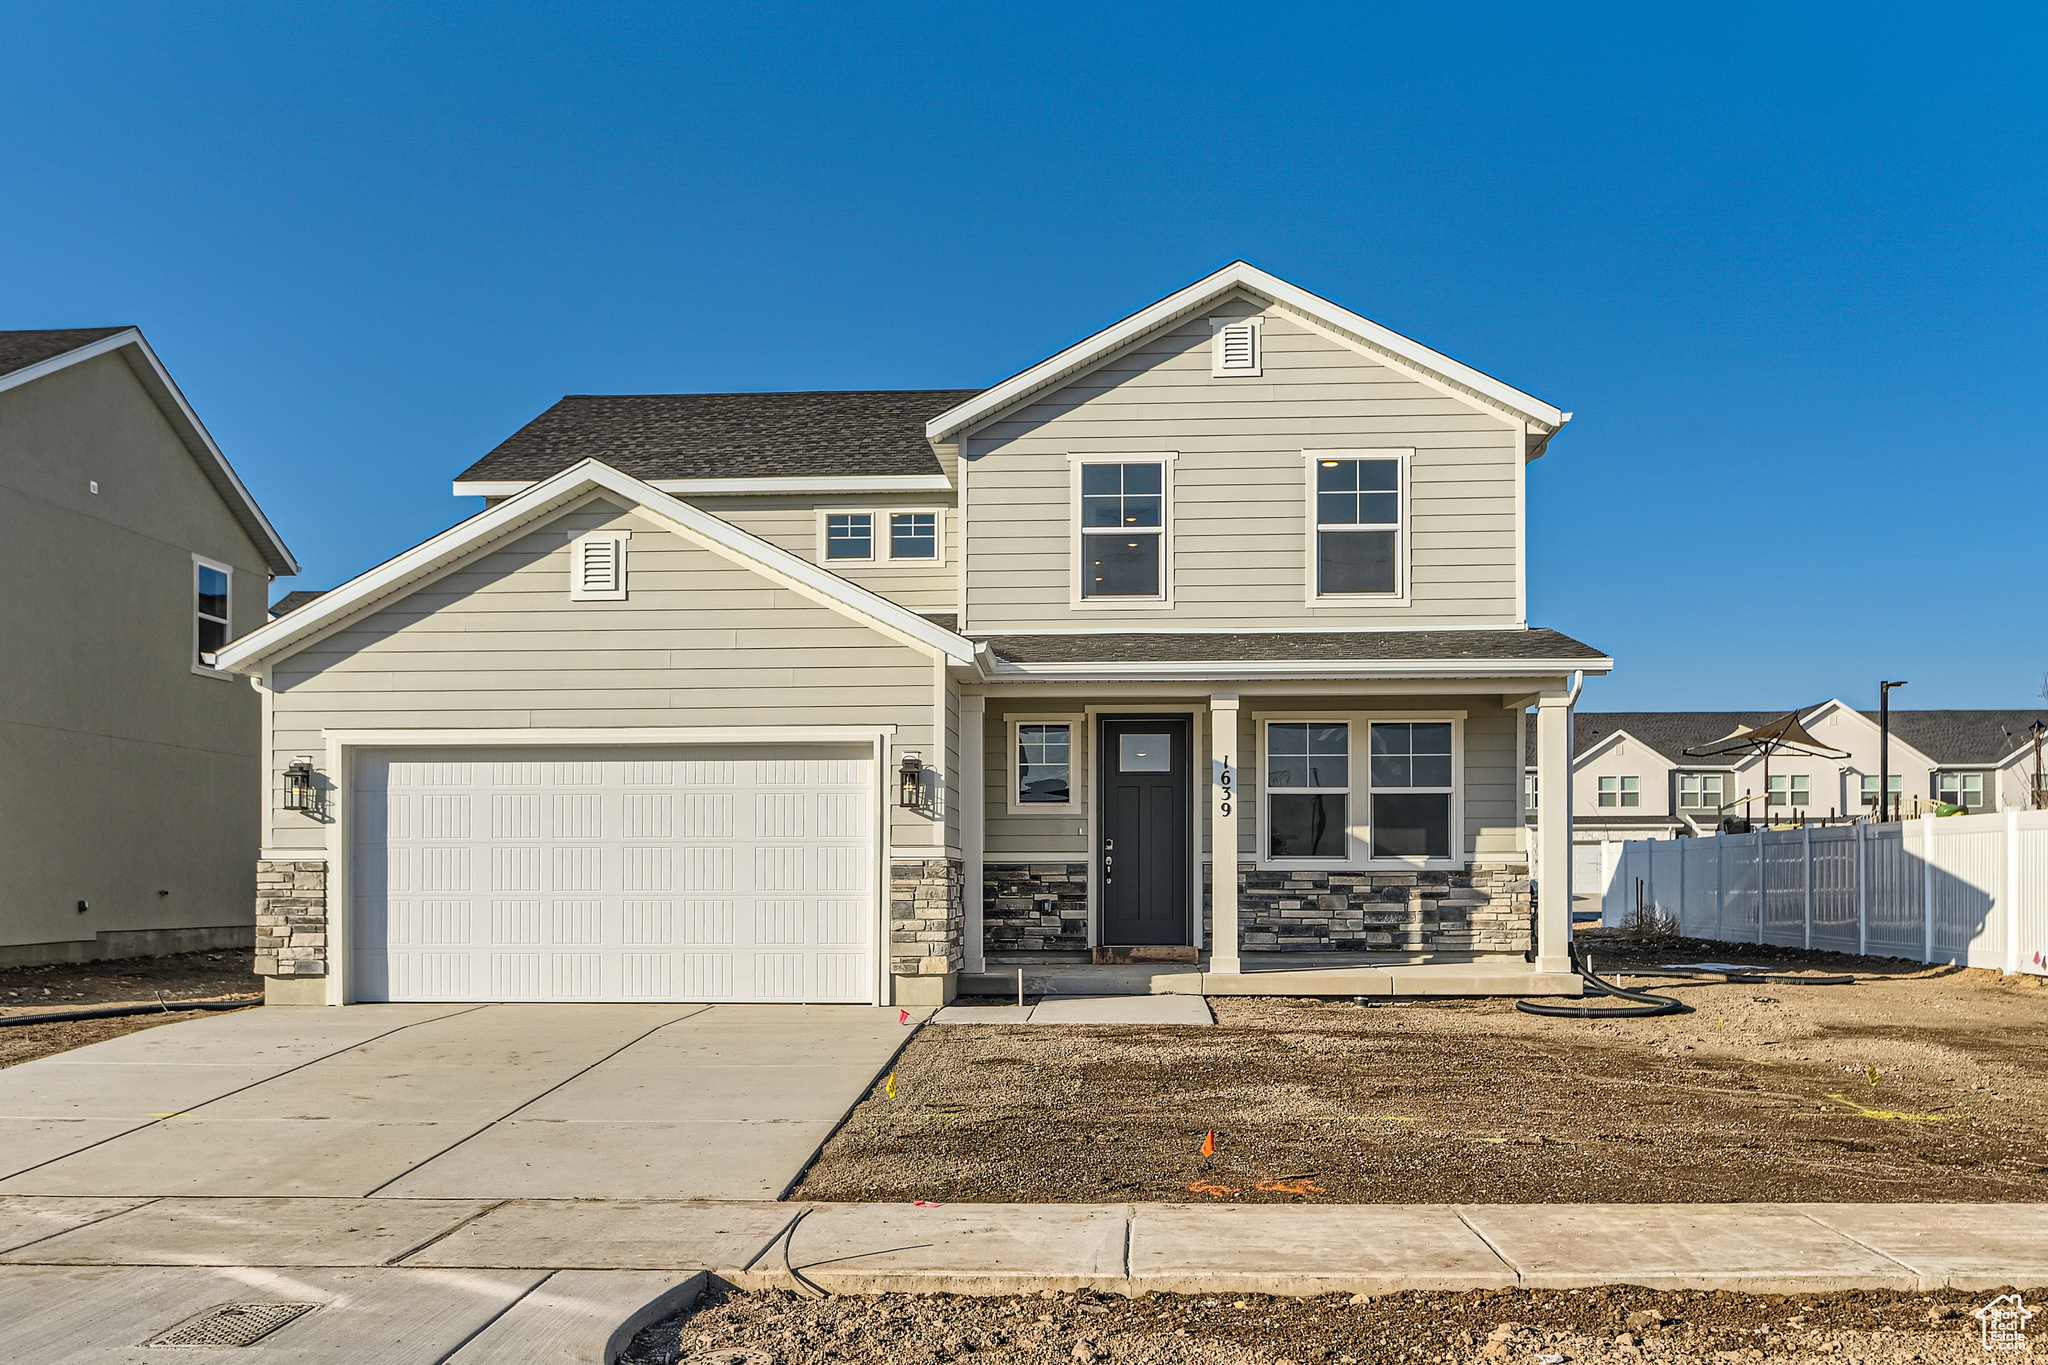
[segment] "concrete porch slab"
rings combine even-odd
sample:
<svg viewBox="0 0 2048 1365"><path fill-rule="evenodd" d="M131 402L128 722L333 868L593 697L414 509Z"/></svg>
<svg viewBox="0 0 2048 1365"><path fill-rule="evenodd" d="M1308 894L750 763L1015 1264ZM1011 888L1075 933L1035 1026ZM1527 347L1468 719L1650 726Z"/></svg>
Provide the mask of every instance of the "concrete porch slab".
<svg viewBox="0 0 2048 1365"><path fill-rule="evenodd" d="M517 1200L501 1204L406 1259L403 1264L441 1267L695 1270L713 1266L747 1266L784 1231L802 1206L772 1202L687 1203L656 1201Z"/></svg>
<svg viewBox="0 0 2048 1365"><path fill-rule="evenodd" d="M446 1365L609 1365L641 1329L694 1303L709 1279L705 1274L676 1271L559 1271L531 1291L452 1356Z"/></svg>
<svg viewBox="0 0 2048 1365"><path fill-rule="evenodd" d="M0 1252L22 1247L140 1206L149 1201L136 1198L100 1198L84 1197L50 1198L0 1197Z"/></svg>
<svg viewBox="0 0 2048 1365"><path fill-rule="evenodd" d="M1130 1292L1212 1293L1249 1292L1294 1296L1342 1292L1455 1291L1515 1287L1518 1276L1450 1206L1137 1205L1131 1222L1129 1256Z"/></svg>
<svg viewBox="0 0 2048 1365"><path fill-rule="evenodd" d="M794 1271L811 1284L837 1294L885 1292L991 1294L1096 1287L1115 1292L1123 1287L1127 1206L953 1204L921 1209L911 1205L811 1205L782 1243L769 1248L752 1270L713 1268L722 1277L745 1287L799 1289ZM790 1271L783 1268L783 1246L787 1246Z"/></svg>
<svg viewBox="0 0 2048 1365"><path fill-rule="evenodd" d="M948 1006L933 1017L936 1024L1197 1025L1212 1025L1215 1021L1205 1001L1198 995L1159 994L1045 999L1035 1006Z"/></svg>
<svg viewBox="0 0 2048 1365"><path fill-rule="evenodd" d="M1849 1288L1914 1288L1915 1273L1788 1206L1735 1205L1466 1205L1457 1211L1520 1276L1523 1285L1559 1289L1624 1283L1659 1289L1721 1289L1758 1293L1826 1292Z"/></svg>
<svg viewBox="0 0 2048 1365"><path fill-rule="evenodd" d="M2048 1206L2004 1204L1907 1206L1876 1204L1791 1205L1818 1222L1909 1268L1917 1276L1919 1289L1989 1290L2003 1286L2025 1287L2048 1282Z"/></svg>
<svg viewBox="0 0 2048 1365"><path fill-rule="evenodd" d="M483 1201L411 1201L354 1199L226 1198L222 1199L162 1199L1 1256L0 1263L20 1264L317 1267L376 1266L397 1259L491 1207Z"/></svg>

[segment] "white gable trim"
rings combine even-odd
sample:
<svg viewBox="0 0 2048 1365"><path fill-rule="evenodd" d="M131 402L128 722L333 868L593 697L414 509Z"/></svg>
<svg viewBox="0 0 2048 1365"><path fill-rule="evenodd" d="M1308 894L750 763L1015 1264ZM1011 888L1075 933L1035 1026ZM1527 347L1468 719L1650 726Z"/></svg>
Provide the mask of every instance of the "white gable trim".
<svg viewBox="0 0 2048 1365"><path fill-rule="evenodd" d="M138 329L130 327L86 345L0 377L0 392L19 387L96 357L133 348L125 358L182 441L199 462L203 472L261 552L275 576L293 576L301 567L231 466Z"/></svg>
<svg viewBox="0 0 2048 1365"><path fill-rule="evenodd" d="M1429 377L1480 398L1541 428L1542 435L1552 434L1569 420L1570 414L1333 303L1239 260L989 389L927 423L926 437L933 442L946 440L1026 398L1062 383L1097 361L1147 333L1201 309L1232 289L1245 289L1304 317L1349 335L1369 348L1423 371Z"/></svg>
<svg viewBox="0 0 2048 1365"><path fill-rule="evenodd" d="M512 497L231 643L218 657L222 668L247 674L307 646L368 611L385 606L473 556L483 546L507 538L601 493L616 495L693 542L809 598L956 665L970 668L975 650L969 642L921 616L596 460L585 460Z"/></svg>

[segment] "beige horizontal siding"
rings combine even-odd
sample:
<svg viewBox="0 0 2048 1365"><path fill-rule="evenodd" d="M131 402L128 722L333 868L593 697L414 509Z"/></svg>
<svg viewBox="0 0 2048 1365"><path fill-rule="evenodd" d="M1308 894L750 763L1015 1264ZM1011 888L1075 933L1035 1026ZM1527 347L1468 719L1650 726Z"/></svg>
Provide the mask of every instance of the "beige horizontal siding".
<svg viewBox="0 0 2048 1365"><path fill-rule="evenodd" d="M1121 618L1148 629L1164 623L1214 627L1349 623L1427 629L1516 622L1517 445L1508 420L1412 378L1283 316L1266 314L1262 379L1212 379L1208 324L1198 318L1139 342L1100 367L978 432L969 441L967 629L994 632L1110 625ZM1409 604L1308 604L1308 479L1304 449L1409 448ZM1074 490L1069 453L1137 454L1171 450L1173 607L1072 607ZM1212 310L1217 314L1253 312L1248 300Z"/></svg>
<svg viewBox="0 0 2048 1365"><path fill-rule="evenodd" d="M958 521L950 493L906 495L825 495L803 500L780 498L705 498L697 502L703 509L756 536L915 611L956 611L958 591ZM887 534L887 512L939 512L942 532L941 558L937 563L900 561L869 564L827 563L818 544L818 515L821 510L874 513L878 540Z"/></svg>
<svg viewBox="0 0 2048 1365"><path fill-rule="evenodd" d="M307 753L324 763L325 730L434 730L554 728L897 726L896 747L919 749L943 772L948 738L935 713L937 673L928 655L753 574L638 515L602 504L572 512L497 549L486 549L459 569L272 667L272 768ZM568 541L607 524L629 526L628 601L579 603L568 598ZM325 848L325 826L288 812L277 813L272 846L312 851ZM904 847L941 845L944 828L915 812L892 811L892 837Z"/></svg>

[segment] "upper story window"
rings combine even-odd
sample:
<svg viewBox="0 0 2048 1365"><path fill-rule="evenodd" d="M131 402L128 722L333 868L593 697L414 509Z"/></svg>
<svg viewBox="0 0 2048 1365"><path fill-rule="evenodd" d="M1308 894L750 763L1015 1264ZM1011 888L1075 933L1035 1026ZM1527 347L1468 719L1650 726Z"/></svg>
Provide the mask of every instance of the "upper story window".
<svg viewBox="0 0 2048 1365"><path fill-rule="evenodd" d="M909 513L892 513L890 517L890 558L894 560L934 560L938 558L938 515L932 512L913 512Z"/></svg>
<svg viewBox="0 0 2048 1365"><path fill-rule="evenodd" d="M1165 510L1164 463L1153 462L1084 463L1080 465L1081 597L1085 599L1128 598L1163 599Z"/></svg>
<svg viewBox="0 0 2048 1365"><path fill-rule="evenodd" d="M1398 596L1402 593L1403 491L1403 460L1400 455L1357 457L1311 452L1316 485L1313 499L1315 596Z"/></svg>
<svg viewBox="0 0 2048 1365"><path fill-rule="evenodd" d="M1983 774L1979 772L1941 772L1937 780L1937 799L1946 804L1971 810L1985 809Z"/></svg>
<svg viewBox="0 0 2048 1365"><path fill-rule="evenodd" d="M874 534L873 515L868 512L826 515L825 557L829 561L870 561L874 559Z"/></svg>
<svg viewBox="0 0 2048 1365"><path fill-rule="evenodd" d="M195 665L209 669L216 668L217 653L231 640L231 588L232 568L200 559L194 556Z"/></svg>
<svg viewBox="0 0 2048 1365"><path fill-rule="evenodd" d="M1615 777L1599 777L1597 787L1597 802L1600 807L1640 807L1640 779L1633 776Z"/></svg>
<svg viewBox="0 0 2048 1365"><path fill-rule="evenodd" d="M1724 774L1683 774L1677 779L1680 810L1718 811L1725 801Z"/></svg>

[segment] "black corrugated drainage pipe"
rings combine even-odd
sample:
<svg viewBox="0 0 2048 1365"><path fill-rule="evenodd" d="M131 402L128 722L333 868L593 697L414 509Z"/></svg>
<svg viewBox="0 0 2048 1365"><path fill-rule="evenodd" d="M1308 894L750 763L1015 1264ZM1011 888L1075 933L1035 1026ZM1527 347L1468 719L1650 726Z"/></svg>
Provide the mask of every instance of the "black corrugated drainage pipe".
<svg viewBox="0 0 2048 1365"><path fill-rule="evenodd" d="M66 1011L0 1017L0 1027L89 1020L157 1013L234 1010L259 1006L264 1003L260 997L233 1000L169 1001L138 1005L113 1006Z"/></svg>

